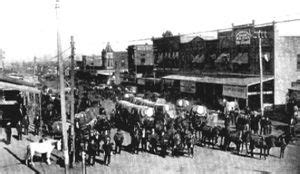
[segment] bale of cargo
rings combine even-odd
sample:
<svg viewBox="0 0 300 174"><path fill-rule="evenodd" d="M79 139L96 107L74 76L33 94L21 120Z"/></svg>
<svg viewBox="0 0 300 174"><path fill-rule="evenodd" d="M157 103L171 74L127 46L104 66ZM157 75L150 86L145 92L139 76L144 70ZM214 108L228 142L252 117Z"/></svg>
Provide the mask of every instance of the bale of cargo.
<svg viewBox="0 0 300 174"><path fill-rule="evenodd" d="M202 117L207 116L207 107L202 105L194 105L191 109L191 114L197 116L204 116Z"/></svg>

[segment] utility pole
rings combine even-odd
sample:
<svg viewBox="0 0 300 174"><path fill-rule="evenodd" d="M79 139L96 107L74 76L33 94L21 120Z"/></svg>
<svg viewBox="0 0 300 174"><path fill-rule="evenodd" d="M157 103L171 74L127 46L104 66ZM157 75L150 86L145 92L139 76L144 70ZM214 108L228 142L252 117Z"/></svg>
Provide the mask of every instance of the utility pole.
<svg viewBox="0 0 300 174"><path fill-rule="evenodd" d="M71 158L73 159L70 161L75 162L75 130L75 125L74 120L75 110L74 106L75 104L74 97L75 79L74 65L75 49L75 45L74 38L75 37L71 36L71 64L70 68L71 74L71 108L71 123L72 127L71 130L72 140L71 151L73 152Z"/></svg>
<svg viewBox="0 0 300 174"><path fill-rule="evenodd" d="M33 69L33 79L35 82L35 75L36 71L35 73L36 63L36 57L34 57L34 61L33 64L34 62ZM33 107L34 105L33 110L35 116L36 114L36 93L34 93L34 97L32 98L34 98L34 102Z"/></svg>
<svg viewBox="0 0 300 174"><path fill-rule="evenodd" d="M33 75L35 78L36 70L36 59L38 58L34 57L34 61L33 64L34 62L33 69Z"/></svg>
<svg viewBox="0 0 300 174"><path fill-rule="evenodd" d="M61 55L61 43L59 29L59 21L58 14L59 4L59 0L56 0L56 4L55 9L56 9L57 29L57 54L59 62L59 68L60 94L61 114L62 127L63 145L63 149L65 169L65 174L68 174L69 172L69 163L68 144L67 128L66 121L66 104L65 100L64 73L63 59Z"/></svg>
<svg viewBox="0 0 300 174"><path fill-rule="evenodd" d="M263 98L263 72L262 57L262 46L261 41L262 37L262 33L259 29L258 33L259 49L259 61L260 65L259 63L260 67L260 102L261 112L261 116L265 115L264 114Z"/></svg>
<svg viewBox="0 0 300 174"><path fill-rule="evenodd" d="M4 74L4 61L2 61L6 58L4 56L5 52L1 49L0 50L0 61L2 68L1 66L2 70L2 74Z"/></svg>

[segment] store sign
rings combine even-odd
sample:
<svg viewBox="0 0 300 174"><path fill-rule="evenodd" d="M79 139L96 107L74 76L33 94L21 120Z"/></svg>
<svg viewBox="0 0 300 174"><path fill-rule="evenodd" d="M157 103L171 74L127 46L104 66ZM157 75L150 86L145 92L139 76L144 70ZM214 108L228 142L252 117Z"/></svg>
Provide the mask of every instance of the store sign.
<svg viewBox="0 0 300 174"><path fill-rule="evenodd" d="M249 45L251 41L251 34L249 30L239 30L241 31L237 31L235 37L236 35L235 39L236 41L236 45Z"/></svg>
<svg viewBox="0 0 300 174"><path fill-rule="evenodd" d="M180 81L180 90L181 92L190 93L196 93L196 83L191 81Z"/></svg>
<svg viewBox="0 0 300 174"><path fill-rule="evenodd" d="M226 96L236 98L242 98L246 99L247 97L247 88L245 87L240 86L228 85L223 85L223 96Z"/></svg>

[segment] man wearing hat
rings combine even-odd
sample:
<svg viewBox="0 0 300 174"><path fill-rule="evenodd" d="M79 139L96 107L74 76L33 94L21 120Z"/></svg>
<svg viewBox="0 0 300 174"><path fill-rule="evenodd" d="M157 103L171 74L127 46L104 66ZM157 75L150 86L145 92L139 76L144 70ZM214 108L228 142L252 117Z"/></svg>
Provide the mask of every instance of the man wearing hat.
<svg viewBox="0 0 300 174"><path fill-rule="evenodd" d="M111 154L111 153L113 149L113 143L110 142L110 137L107 136L106 139L105 143L103 144L104 156L104 164L108 166L110 164Z"/></svg>
<svg viewBox="0 0 300 174"><path fill-rule="evenodd" d="M17 134L18 137L18 140L22 140L22 124L20 120L17 122L17 123L16 127L18 136Z"/></svg>
<svg viewBox="0 0 300 174"><path fill-rule="evenodd" d="M116 134L114 135L115 147L114 153L116 154L117 153L121 154L121 150L123 141L124 140L124 136L120 128L118 128Z"/></svg>
<svg viewBox="0 0 300 174"><path fill-rule="evenodd" d="M12 135L11 126L11 122L9 122L11 121L7 122L5 129L7 139L6 137L6 143L9 144L11 143L11 133Z"/></svg>
<svg viewBox="0 0 300 174"><path fill-rule="evenodd" d="M30 123L28 115L26 115L23 120L24 132L25 135L28 135L28 131Z"/></svg>
<svg viewBox="0 0 300 174"><path fill-rule="evenodd" d="M91 138L88 144L88 154L89 158L88 159L88 163L93 166L94 166L95 162L95 158L97 149L96 145L95 140L94 138Z"/></svg>
<svg viewBox="0 0 300 174"><path fill-rule="evenodd" d="M36 115L35 119L34 117L34 122L33 122L35 126L34 130L34 134L37 135L39 135L40 123L40 116L38 115Z"/></svg>

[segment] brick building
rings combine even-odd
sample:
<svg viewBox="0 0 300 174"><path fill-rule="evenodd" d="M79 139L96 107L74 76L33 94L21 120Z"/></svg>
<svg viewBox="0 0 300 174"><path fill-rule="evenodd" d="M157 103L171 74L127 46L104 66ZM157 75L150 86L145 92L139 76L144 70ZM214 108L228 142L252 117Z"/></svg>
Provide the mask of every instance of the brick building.
<svg viewBox="0 0 300 174"><path fill-rule="evenodd" d="M142 44L138 45L132 45L128 46L127 50L128 54L128 65L129 71L131 74L142 73L143 75L150 74L151 74L153 70L154 60L153 53L153 49L152 45L145 44Z"/></svg>
<svg viewBox="0 0 300 174"><path fill-rule="evenodd" d="M178 94L189 96L206 104L213 107L218 105L218 99L225 97L230 100L237 99L242 108L247 105L255 109L259 108L259 91L260 87L259 64L259 50L257 32L262 31L266 33L262 40L263 69L264 75L263 79L264 89L264 103L270 103L276 106L284 105L286 102L286 95L291 87L291 83L299 79L300 67L300 37L296 36L283 36L279 35L278 23L273 23L262 25L255 25L254 22L246 25L233 26L231 30L218 31L216 39L207 39L200 36L194 38L188 42L184 42L181 36L153 39L155 63L158 68L158 73L163 80L163 89Z"/></svg>

